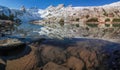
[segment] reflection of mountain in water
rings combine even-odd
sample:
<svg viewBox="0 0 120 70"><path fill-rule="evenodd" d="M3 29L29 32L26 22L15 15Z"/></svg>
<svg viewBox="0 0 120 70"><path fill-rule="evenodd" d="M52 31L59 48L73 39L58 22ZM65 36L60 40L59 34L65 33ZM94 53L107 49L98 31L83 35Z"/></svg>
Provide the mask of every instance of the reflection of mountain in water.
<svg viewBox="0 0 120 70"><path fill-rule="evenodd" d="M24 37L24 38L28 37L32 38L30 37L37 37L35 36L39 37L39 36L38 32L34 32L39 30L41 30L39 29L43 26L40 26L26 22L23 23L19 26L17 28L13 35L19 37Z"/></svg>

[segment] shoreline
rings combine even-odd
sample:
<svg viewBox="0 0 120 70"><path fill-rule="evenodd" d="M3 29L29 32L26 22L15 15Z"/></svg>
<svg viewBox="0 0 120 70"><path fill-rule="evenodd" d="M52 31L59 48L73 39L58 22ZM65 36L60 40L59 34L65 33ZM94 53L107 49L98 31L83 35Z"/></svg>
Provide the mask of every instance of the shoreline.
<svg viewBox="0 0 120 70"><path fill-rule="evenodd" d="M100 38L96 38L84 37L75 37L79 39L81 38L82 39L95 39L107 41L116 43L120 43L120 39L110 39Z"/></svg>

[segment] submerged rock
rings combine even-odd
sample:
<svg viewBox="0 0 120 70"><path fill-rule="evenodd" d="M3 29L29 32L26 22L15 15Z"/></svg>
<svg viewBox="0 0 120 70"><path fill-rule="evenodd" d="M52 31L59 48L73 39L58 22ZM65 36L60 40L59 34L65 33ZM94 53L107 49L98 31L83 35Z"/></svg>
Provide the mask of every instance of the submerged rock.
<svg viewBox="0 0 120 70"><path fill-rule="evenodd" d="M119 65L120 65L120 48L120 44L116 43L109 42L107 41L91 39L68 39L68 41L64 40L58 40L60 41L52 40L47 40L43 42L43 43L39 45L36 53L39 67L43 67L43 70L59 70L65 70L67 69L62 69L57 66L57 65L61 66L65 66L66 67L70 69L68 70L111 70L109 69L114 70L114 69L118 70L120 69ZM49 68L50 66L50 69Z"/></svg>
<svg viewBox="0 0 120 70"><path fill-rule="evenodd" d="M46 64L43 68L43 70L68 70L70 69L61 65L55 64L57 63L50 62Z"/></svg>
<svg viewBox="0 0 120 70"><path fill-rule="evenodd" d="M67 61L66 66L72 69L73 70L82 70L84 67L84 63L81 59L71 56Z"/></svg>
<svg viewBox="0 0 120 70"><path fill-rule="evenodd" d="M65 53L61 48L50 46L43 46L45 45L41 46L42 47L38 49L42 51L38 51L42 53L41 54L37 54L41 57L38 59L42 59L39 61L44 64L50 61L60 64L61 64L66 61L66 57Z"/></svg>

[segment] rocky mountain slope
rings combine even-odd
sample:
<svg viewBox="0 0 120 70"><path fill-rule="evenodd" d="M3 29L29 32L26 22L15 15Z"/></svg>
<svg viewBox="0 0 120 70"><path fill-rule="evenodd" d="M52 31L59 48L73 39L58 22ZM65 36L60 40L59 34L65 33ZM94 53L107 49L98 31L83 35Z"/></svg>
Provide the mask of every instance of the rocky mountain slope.
<svg viewBox="0 0 120 70"><path fill-rule="evenodd" d="M39 12L35 10L37 9L31 8L32 9L27 9L23 8L26 10L20 9L21 10L17 9L10 9L6 7L2 6L0 6L0 13L1 17L8 16L6 17L10 17L10 15L13 15L14 17L14 21L16 19L20 19L22 21L28 21L38 19L40 19L40 14L37 13ZM4 20L9 20L7 18Z"/></svg>
<svg viewBox="0 0 120 70"><path fill-rule="evenodd" d="M41 28L41 31L35 31L37 32L41 35L46 35L47 37L54 38L65 38L63 37L72 38L78 38L82 37L93 38L105 39L110 40L111 38L112 42L114 38L118 43L120 41L116 40L120 38L119 32L120 34L120 32L119 28L120 24L116 25L109 25L110 22L112 24L113 19L116 18L120 19L120 2L116 2L111 4L101 6L85 7L76 7L68 6L66 7L62 4L59 5L55 7L54 6L50 6L44 10L38 12L40 13L43 20L36 21L33 23L38 24L43 26L45 26ZM93 25L89 26L85 24L85 20L86 21L92 18L97 18L100 23L108 22L108 26L106 25L102 25L102 24L97 26ZM64 23L65 22L67 23Z"/></svg>
<svg viewBox="0 0 120 70"><path fill-rule="evenodd" d="M21 10L14 9L10 9L6 7L0 6L0 14L4 13L5 15L10 16L8 15L12 14L17 18L21 19L22 20L29 20L40 19L41 16L41 18L45 18L49 19L48 18L52 20L56 20L57 22L57 19L61 18L65 18L63 19L67 21L72 21L78 18L79 18L79 21L84 21L84 20L89 18L91 17L95 17L99 18L97 17L107 18L113 16L111 17L116 17L116 18L120 17L120 3L119 1L114 3L101 6L85 7L73 7L70 5L65 7L64 4L61 4L55 7L56 6L52 6L52 5L45 9L36 9L38 8L25 9L25 11L21 9Z"/></svg>
<svg viewBox="0 0 120 70"><path fill-rule="evenodd" d="M41 16L43 19L44 17L46 21L58 21L60 17L61 18L64 19L66 22L71 21L86 21L87 19L95 17L96 18L101 18L100 22L101 20L102 22L102 19L111 18L109 19L114 18L119 18L120 16L120 2L116 2L114 3L101 6L97 6L85 7L72 7L71 5L66 7L65 8L64 4L61 4L55 7L56 6L50 6L44 10L43 11L39 11L39 14L41 14Z"/></svg>

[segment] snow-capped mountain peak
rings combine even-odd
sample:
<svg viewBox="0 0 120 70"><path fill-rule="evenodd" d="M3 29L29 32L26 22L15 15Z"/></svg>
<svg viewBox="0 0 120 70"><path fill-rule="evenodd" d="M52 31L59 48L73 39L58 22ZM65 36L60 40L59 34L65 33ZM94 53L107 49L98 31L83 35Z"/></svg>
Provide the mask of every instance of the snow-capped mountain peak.
<svg viewBox="0 0 120 70"><path fill-rule="evenodd" d="M109 4L103 5L106 6L120 6L120 1L119 1L117 2L116 2Z"/></svg>
<svg viewBox="0 0 120 70"><path fill-rule="evenodd" d="M120 4L120 1L117 2L113 3L104 5L102 6L95 6L81 7L82 6L75 7L69 6L65 7L64 4L59 4L59 5L55 7L56 6L52 6L52 5L47 8L43 10L44 9L33 8L27 9L23 11L22 10L10 9L6 7L2 6L0 6L0 14L4 13L5 15L10 16L8 15L13 14L17 17L15 18L18 18L24 21L25 20L31 20L43 18L58 17L63 17L72 15L78 13L79 16L83 14L88 14L95 13L95 10L99 10L97 11L102 12L103 7L106 11L107 11L111 10L110 11L114 9L120 10L120 6L119 8ZM86 10L88 11L85 11Z"/></svg>

